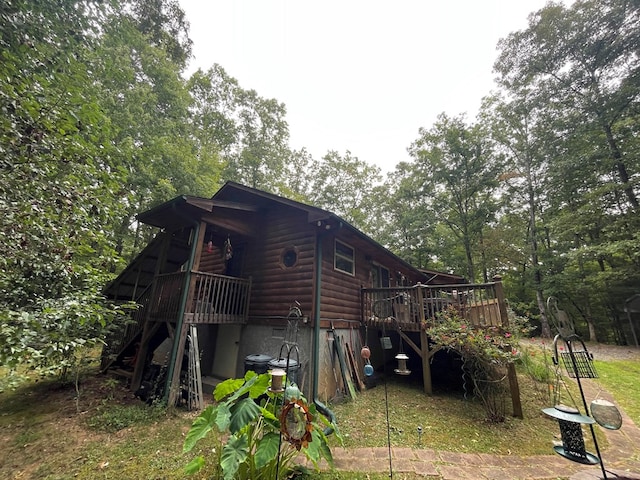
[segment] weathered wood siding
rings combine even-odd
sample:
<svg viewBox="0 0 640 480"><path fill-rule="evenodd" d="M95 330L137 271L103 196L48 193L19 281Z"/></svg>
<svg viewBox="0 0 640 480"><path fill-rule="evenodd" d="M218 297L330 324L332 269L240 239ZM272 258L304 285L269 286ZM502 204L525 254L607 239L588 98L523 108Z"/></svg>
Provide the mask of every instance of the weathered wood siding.
<svg viewBox="0 0 640 480"><path fill-rule="evenodd" d="M397 274L399 273L404 276L409 284L417 283L419 279L416 274L408 270L405 266L381 249L366 243L360 238L341 230L335 235L326 235L322 242L323 254L321 319L337 320L342 319L350 321L361 322L361 304L360 289L364 287L372 287L371 269L374 263L384 267L390 271L390 280L392 285L396 285L398 281ZM345 273L334 268L335 238L355 249L355 276Z"/></svg>
<svg viewBox="0 0 640 480"><path fill-rule="evenodd" d="M243 276L252 276L252 287L250 309L250 321L266 317L283 317L287 315L290 307L296 301L300 303L302 312L310 317L313 307L315 235L314 229L307 221L306 214L290 208L270 209L259 221L259 236L247 242L244 253ZM290 247L297 252L297 261L293 267L285 267L282 263L283 252Z"/></svg>
<svg viewBox="0 0 640 480"><path fill-rule="evenodd" d="M207 273L224 274L225 266L222 253L223 242L219 238L213 240L212 252L208 252L208 245L209 239L205 237L205 243L202 249L198 271Z"/></svg>

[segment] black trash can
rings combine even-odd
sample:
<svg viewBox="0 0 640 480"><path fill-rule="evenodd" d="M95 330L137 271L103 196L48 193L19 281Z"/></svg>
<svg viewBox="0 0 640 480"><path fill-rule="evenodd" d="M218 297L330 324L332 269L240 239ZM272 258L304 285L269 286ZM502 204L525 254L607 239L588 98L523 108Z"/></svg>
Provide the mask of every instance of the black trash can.
<svg viewBox="0 0 640 480"><path fill-rule="evenodd" d="M298 378L299 366L298 362L294 359L289 359L289 367L287 372L287 361L286 357L281 359L276 359L270 360L268 364L270 369L278 368L286 371L288 376L287 383L293 383L298 384Z"/></svg>
<svg viewBox="0 0 640 480"><path fill-rule="evenodd" d="M262 374L267 372L269 368L269 362L274 358L268 355L260 354L255 354L253 355L249 355L245 358L244 367L244 371L245 375L249 370L253 371L258 374Z"/></svg>

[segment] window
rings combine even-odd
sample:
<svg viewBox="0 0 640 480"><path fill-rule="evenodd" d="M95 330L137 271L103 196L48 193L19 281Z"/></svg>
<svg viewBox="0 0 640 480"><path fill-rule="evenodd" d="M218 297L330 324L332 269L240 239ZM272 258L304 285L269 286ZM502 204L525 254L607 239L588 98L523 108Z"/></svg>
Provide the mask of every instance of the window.
<svg viewBox="0 0 640 480"><path fill-rule="evenodd" d="M298 259L298 251L296 247L287 247L282 251L280 259L280 263L282 267L286 268L290 268L294 267L297 263Z"/></svg>
<svg viewBox="0 0 640 480"><path fill-rule="evenodd" d="M353 248L337 240L335 242L334 268L339 271L352 275L356 274L355 273L355 257Z"/></svg>
<svg viewBox="0 0 640 480"><path fill-rule="evenodd" d="M390 271L386 268L382 266L377 264L373 264L371 268L372 280L372 287L377 288L386 287L390 287Z"/></svg>

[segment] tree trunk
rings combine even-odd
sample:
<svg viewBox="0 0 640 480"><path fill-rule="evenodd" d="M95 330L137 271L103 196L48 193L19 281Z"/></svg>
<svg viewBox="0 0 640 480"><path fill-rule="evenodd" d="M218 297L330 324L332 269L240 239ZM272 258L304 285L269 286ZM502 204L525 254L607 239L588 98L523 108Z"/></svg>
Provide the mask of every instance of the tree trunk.
<svg viewBox="0 0 640 480"><path fill-rule="evenodd" d="M615 167L618 172L619 178L628 201L634 210L638 210L640 205L633 189L632 183L629 182L629 176L622 158L622 154L619 149L612 132L611 126L607 124L603 124L610 152L613 158Z"/></svg>
<svg viewBox="0 0 640 480"><path fill-rule="evenodd" d="M595 323L593 317L591 313L591 307L589 301L587 297L587 300L585 320L587 324L589 333L589 340L592 342L598 342L597 336L595 328Z"/></svg>

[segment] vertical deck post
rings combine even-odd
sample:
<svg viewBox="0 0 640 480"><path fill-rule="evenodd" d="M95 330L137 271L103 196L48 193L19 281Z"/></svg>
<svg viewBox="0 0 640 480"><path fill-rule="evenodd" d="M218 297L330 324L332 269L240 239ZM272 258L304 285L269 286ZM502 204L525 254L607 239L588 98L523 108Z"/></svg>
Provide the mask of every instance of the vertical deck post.
<svg viewBox="0 0 640 480"><path fill-rule="evenodd" d="M179 399L180 389L180 377L185 344L187 335L188 325L184 320L184 315L188 304L189 294L194 295L191 291L191 284L193 277L193 268L198 256L201 252L205 232L204 232L206 224L202 222L193 221L193 226L191 240L191 250L180 302L176 323L176 334L167 372L167 382L165 386L164 398L168 399L168 405L175 405Z"/></svg>
<svg viewBox="0 0 640 480"><path fill-rule="evenodd" d="M433 394L431 369L431 353L429 349L428 338L425 328L426 328L425 307L424 302L423 287L418 284L417 291L418 317L420 336L421 357L423 374L423 384L424 392L429 395Z"/></svg>
<svg viewBox="0 0 640 480"><path fill-rule="evenodd" d="M428 342L428 337L425 330L425 326L421 324L420 333L421 351L421 355L423 374L423 382L424 392L429 395L432 395L433 391L432 386L432 380L430 364L431 355L430 354Z"/></svg>
<svg viewBox="0 0 640 480"><path fill-rule="evenodd" d="M512 401L513 416L519 418L523 419L523 414L520 396L519 386L515 366L512 362L507 365L507 371ZM501 326L508 329L509 325L508 314L505 301L501 276L497 275L492 279L495 283L495 292L498 303L501 319Z"/></svg>

